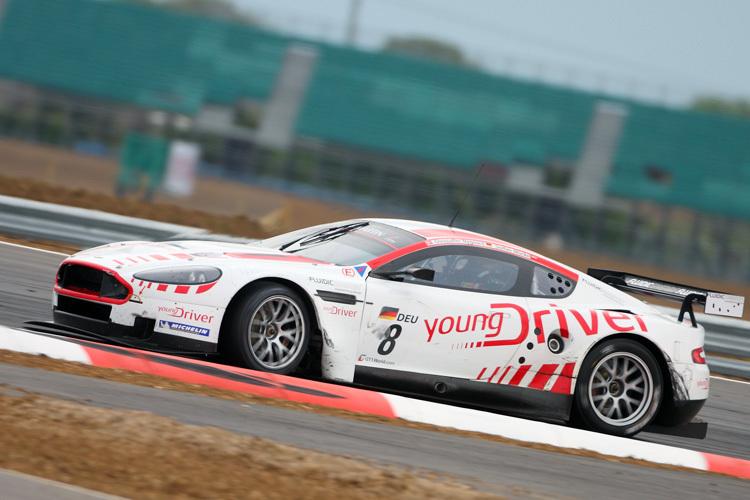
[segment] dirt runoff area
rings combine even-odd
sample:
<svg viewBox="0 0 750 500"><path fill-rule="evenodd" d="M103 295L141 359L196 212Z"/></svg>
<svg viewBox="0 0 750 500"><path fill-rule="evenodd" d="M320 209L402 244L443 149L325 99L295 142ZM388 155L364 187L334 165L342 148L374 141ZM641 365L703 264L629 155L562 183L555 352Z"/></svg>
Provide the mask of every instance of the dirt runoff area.
<svg viewBox="0 0 750 500"><path fill-rule="evenodd" d="M276 443L260 438L240 436L217 428L189 425L145 412L109 410L31 394L11 396L3 393L0 387L0 434L0 467L6 468L128 498L151 499L173 498L178 499L328 499L332 497L371 499L387 498L394 499L445 498L488 499L500 497L475 491L463 484L400 472L360 461Z"/></svg>

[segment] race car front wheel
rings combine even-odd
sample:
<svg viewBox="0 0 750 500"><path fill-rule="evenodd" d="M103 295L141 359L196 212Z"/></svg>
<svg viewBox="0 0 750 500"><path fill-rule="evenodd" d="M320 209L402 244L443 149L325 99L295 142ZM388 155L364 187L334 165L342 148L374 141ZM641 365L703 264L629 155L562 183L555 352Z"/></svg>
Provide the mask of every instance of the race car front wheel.
<svg viewBox="0 0 750 500"><path fill-rule="evenodd" d="M232 314L229 330L224 332L230 336L228 345L238 359L251 369L282 374L288 374L294 371L305 356L309 342L310 332L310 320L304 301L296 292L284 286L266 282L255 287Z"/></svg>
<svg viewBox="0 0 750 500"><path fill-rule="evenodd" d="M580 371L575 391L575 400L578 416L586 426L595 431L621 436L632 436L647 426L657 414L662 398L662 377L657 361L649 350L637 342L625 339L616 339L600 344L587 355Z"/></svg>

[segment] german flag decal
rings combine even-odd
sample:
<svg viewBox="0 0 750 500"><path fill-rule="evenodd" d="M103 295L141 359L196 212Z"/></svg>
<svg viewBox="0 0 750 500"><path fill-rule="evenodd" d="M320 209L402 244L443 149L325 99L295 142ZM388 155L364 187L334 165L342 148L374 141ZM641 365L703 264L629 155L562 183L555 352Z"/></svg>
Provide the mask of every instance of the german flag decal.
<svg viewBox="0 0 750 500"><path fill-rule="evenodd" d="M399 309L397 308L387 307L383 307L381 310L379 317L380 319L395 320L397 316Z"/></svg>

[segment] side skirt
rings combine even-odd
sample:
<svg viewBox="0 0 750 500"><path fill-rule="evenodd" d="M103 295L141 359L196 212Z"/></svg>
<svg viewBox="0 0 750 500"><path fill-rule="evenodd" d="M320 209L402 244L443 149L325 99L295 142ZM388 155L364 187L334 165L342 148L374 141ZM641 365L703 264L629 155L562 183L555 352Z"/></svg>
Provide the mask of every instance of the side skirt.
<svg viewBox="0 0 750 500"><path fill-rule="evenodd" d="M518 415L559 420L568 420L573 398L568 395L533 389L489 383L457 378L370 367L355 366L354 383L360 385L438 402L478 409Z"/></svg>

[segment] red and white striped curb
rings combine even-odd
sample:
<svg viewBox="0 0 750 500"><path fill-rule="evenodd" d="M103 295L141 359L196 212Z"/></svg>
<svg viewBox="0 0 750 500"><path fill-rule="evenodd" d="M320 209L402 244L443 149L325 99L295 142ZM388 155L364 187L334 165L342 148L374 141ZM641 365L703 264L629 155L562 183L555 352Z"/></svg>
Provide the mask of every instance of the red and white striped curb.
<svg viewBox="0 0 750 500"><path fill-rule="evenodd" d="M622 438L533 421L354 388L294 378L131 349L107 346L91 342L66 340L0 326L0 349L41 355L103 367L123 369L163 376L181 381L267 397L320 405L468 431L479 432L525 442L545 444L557 447L586 450L609 456L638 459L651 462L726 474L750 479L750 461L663 445Z"/></svg>

